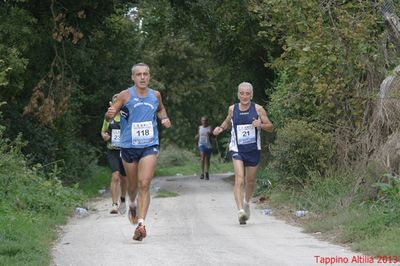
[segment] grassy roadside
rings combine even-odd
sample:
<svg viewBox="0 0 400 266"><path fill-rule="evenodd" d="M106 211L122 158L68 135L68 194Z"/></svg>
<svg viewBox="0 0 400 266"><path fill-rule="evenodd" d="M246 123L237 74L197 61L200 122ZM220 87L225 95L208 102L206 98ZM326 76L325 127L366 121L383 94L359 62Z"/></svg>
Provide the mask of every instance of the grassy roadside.
<svg viewBox="0 0 400 266"><path fill-rule="evenodd" d="M81 190L82 190L84 194L91 198L95 197L99 195L99 190L102 189L108 189L110 185L111 179L111 169L108 167L102 166L98 166L93 176L81 182L79 186Z"/></svg>
<svg viewBox="0 0 400 266"><path fill-rule="evenodd" d="M158 159L156 171L155 176L162 176L187 175L200 175L200 160L198 155L192 152L185 150L183 150L173 145L164 145L166 146L161 146L161 150ZM223 163L219 160L218 155L212 155L210 165L210 174L232 172L233 168L231 163Z"/></svg>
<svg viewBox="0 0 400 266"><path fill-rule="evenodd" d="M18 184L20 190L15 192L7 201L3 201L0 205L0 265L15 266L27 265L31 266L34 265L42 266L51 264L51 248L54 242L57 238L57 227L66 223L69 216L72 216L75 206L84 206L88 199L97 195L99 189L105 187L109 183L111 171L105 167L98 167L94 175L79 186L71 187L63 187L58 180L44 179L23 167L13 169L14 178L19 179L26 178L34 182L25 184Z"/></svg>
<svg viewBox="0 0 400 266"><path fill-rule="evenodd" d="M304 227L305 232L311 233L319 238L338 244L350 247L353 251L373 256L400 256L400 213L398 207L379 200L366 199L362 191L354 194L354 185L357 179L350 174L338 175L333 174L325 178L315 177L302 189L288 189L275 180L273 173L268 173L260 172L259 196L267 200L261 203L264 207L270 208L277 217L285 220L289 223ZM295 210L305 210L309 212L303 217L295 217ZM271 183L265 181L269 179Z"/></svg>

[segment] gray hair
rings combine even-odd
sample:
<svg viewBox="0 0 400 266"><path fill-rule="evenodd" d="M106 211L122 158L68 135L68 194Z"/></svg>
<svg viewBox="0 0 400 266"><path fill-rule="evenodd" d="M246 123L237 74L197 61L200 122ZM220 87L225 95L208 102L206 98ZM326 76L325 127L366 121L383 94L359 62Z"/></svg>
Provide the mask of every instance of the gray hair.
<svg viewBox="0 0 400 266"><path fill-rule="evenodd" d="M149 73L150 73L150 69L148 65L144 63L138 63L134 65L133 66L131 70L132 74L134 74L137 67L147 67Z"/></svg>
<svg viewBox="0 0 400 266"><path fill-rule="evenodd" d="M114 94L112 97L112 103L114 103L115 102L117 97L118 97L119 94Z"/></svg>
<svg viewBox="0 0 400 266"><path fill-rule="evenodd" d="M246 87L250 89L252 94L253 92L253 87L251 83L247 82L243 82L239 84L238 87L238 94L241 87Z"/></svg>

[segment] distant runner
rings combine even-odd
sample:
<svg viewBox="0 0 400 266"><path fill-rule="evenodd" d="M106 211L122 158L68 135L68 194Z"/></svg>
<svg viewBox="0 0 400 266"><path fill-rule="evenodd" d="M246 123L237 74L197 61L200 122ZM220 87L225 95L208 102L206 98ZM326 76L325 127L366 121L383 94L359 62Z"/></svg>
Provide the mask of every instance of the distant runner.
<svg viewBox="0 0 400 266"><path fill-rule="evenodd" d="M210 157L211 157L212 151L211 136L212 132L212 128L208 123L208 118L207 116L203 116L202 118L201 116L201 125L199 126L198 133L196 137L198 140L198 144L200 155L200 160L201 172L200 179L210 180L209 179Z"/></svg>

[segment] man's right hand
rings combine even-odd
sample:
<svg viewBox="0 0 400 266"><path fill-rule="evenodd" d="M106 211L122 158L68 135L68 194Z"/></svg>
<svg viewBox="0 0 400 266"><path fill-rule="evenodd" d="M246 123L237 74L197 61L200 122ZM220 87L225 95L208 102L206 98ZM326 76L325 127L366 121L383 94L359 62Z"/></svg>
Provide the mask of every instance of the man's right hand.
<svg viewBox="0 0 400 266"><path fill-rule="evenodd" d="M110 140L111 137L108 132L102 132L101 134L104 141L106 141Z"/></svg>
<svg viewBox="0 0 400 266"><path fill-rule="evenodd" d="M218 126L213 130L213 134L216 136L220 134L222 131L223 133L223 128L222 128L219 126Z"/></svg>
<svg viewBox="0 0 400 266"><path fill-rule="evenodd" d="M113 107L111 102L109 102L110 107L108 109L105 115L106 117L106 118L110 119L114 118L117 112L115 108Z"/></svg>

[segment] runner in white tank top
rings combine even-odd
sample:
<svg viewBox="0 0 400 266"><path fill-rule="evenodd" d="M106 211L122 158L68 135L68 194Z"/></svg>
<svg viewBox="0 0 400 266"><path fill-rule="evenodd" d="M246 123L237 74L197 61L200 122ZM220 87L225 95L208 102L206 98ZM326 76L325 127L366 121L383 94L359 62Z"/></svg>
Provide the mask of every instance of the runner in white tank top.
<svg viewBox="0 0 400 266"><path fill-rule="evenodd" d="M210 125L208 123L208 118L207 116L203 116L202 118L201 116L201 125L199 126L198 135L197 133L196 137L198 140L198 144L200 155L200 160L201 172L200 179L210 180L209 179L209 175L210 159L212 152L212 146L211 141L212 129Z"/></svg>

